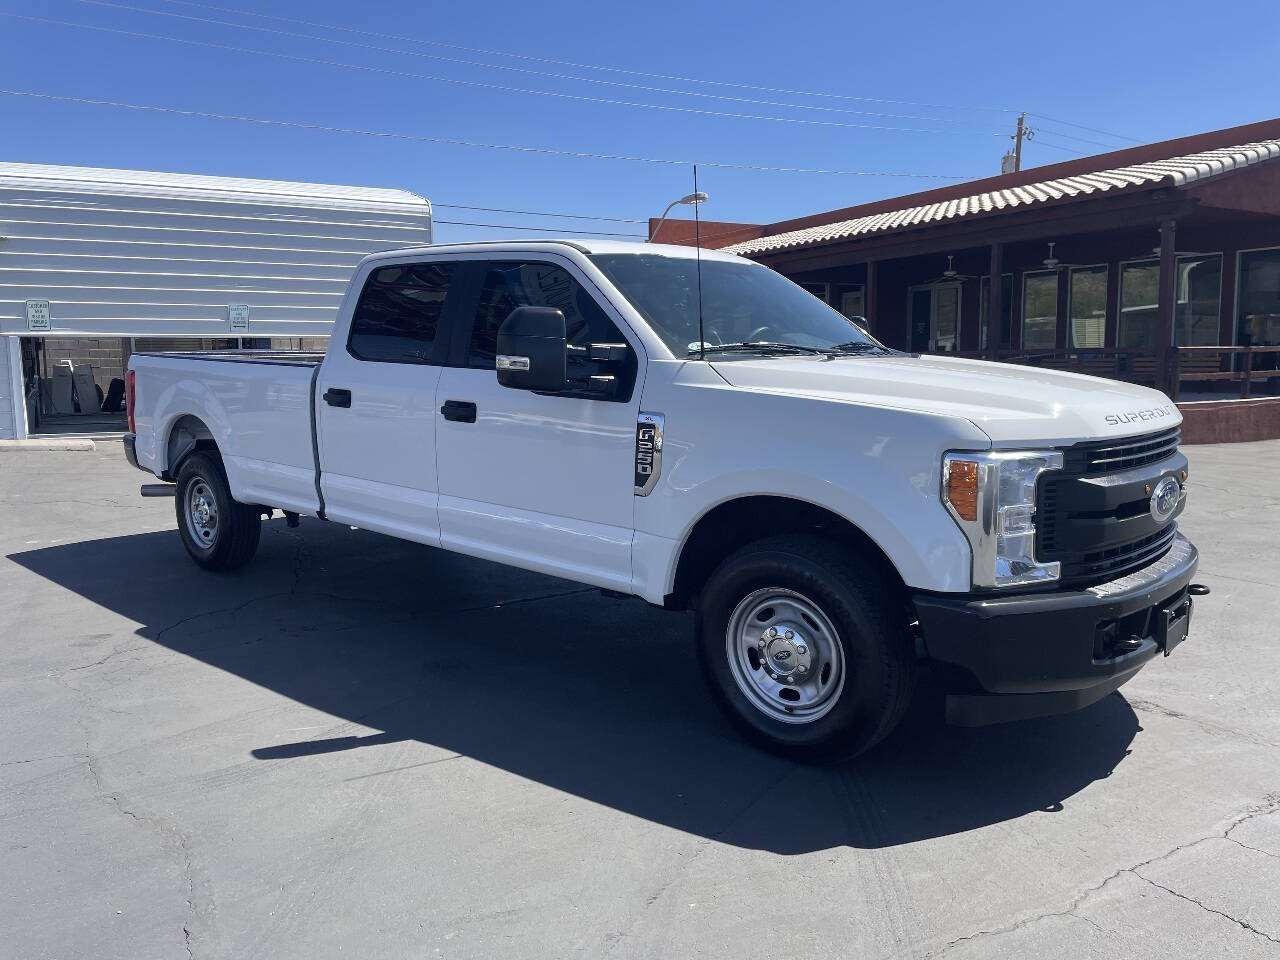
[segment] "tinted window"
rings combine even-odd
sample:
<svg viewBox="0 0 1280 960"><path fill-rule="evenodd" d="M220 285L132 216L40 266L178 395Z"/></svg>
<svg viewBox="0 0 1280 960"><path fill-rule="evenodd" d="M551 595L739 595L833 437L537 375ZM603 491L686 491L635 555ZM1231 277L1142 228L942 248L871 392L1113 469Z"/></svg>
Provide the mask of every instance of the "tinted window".
<svg viewBox="0 0 1280 960"><path fill-rule="evenodd" d="M392 265L375 270L366 283L354 312L349 343L350 353L363 360L404 363L431 363L436 335L454 265L443 263Z"/></svg>
<svg viewBox="0 0 1280 960"><path fill-rule="evenodd" d="M494 262L489 265L481 292L470 345L468 364L474 368L495 369L497 329L511 312L518 306L538 306L559 309L565 314L567 340L570 345L583 346L592 343L625 343L625 339L597 303L565 269L551 264L536 262Z"/></svg>

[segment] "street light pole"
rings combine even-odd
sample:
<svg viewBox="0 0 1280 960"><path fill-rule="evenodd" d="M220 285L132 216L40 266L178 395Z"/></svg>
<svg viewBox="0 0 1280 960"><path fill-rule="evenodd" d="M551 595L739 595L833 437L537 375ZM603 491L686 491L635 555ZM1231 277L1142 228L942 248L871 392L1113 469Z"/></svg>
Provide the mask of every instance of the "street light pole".
<svg viewBox="0 0 1280 960"><path fill-rule="evenodd" d="M652 242L674 206L679 205L697 205L706 202L709 198L705 192L698 191L671 202L664 211L658 222L651 231L648 240Z"/></svg>

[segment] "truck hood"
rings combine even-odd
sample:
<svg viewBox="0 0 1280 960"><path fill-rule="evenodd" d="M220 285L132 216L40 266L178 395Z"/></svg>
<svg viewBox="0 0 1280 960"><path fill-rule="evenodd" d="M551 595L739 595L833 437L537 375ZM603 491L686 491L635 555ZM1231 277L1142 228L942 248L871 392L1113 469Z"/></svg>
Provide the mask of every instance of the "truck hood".
<svg viewBox="0 0 1280 960"><path fill-rule="evenodd" d="M1182 422L1176 406L1160 391L1112 380L1026 366L946 357L904 355L824 358L815 356L780 357L713 362L713 367L729 384L744 389L892 408L967 419L986 433L997 447L1033 443L1070 444L1081 440L1138 435L1170 427Z"/></svg>

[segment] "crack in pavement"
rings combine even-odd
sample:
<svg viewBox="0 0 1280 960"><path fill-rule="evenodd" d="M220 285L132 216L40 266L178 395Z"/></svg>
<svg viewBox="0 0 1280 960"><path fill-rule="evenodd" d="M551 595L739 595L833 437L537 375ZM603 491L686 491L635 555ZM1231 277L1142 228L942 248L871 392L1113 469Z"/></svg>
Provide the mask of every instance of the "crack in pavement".
<svg viewBox="0 0 1280 960"><path fill-rule="evenodd" d="M4 767L13 766L55 759L73 759L83 761L87 759L85 755L81 754L58 754L4 762L0 762L0 767Z"/></svg>
<svg viewBox="0 0 1280 960"><path fill-rule="evenodd" d="M1126 695L1125 700L1133 709L1187 722L1197 727L1207 733L1216 734L1266 747L1280 748L1279 743L1251 733L1204 719L1192 716L1162 705L1156 702Z"/></svg>
<svg viewBox="0 0 1280 960"><path fill-rule="evenodd" d="M76 756L81 759L94 785L95 796L122 815L136 822L149 825L160 836L160 846L179 867L184 881L185 891L186 918L182 925L185 949L189 958L195 958L192 946L192 924L198 913L194 861L191 853L189 837L175 825L160 817L141 813L127 805L119 792L107 789L104 783L99 763L92 750L89 727L80 711L73 713L73 721L80 730L85 750ZM87 692L76 686L63 676L58 675L53 678L67 689L83 708L94 707ZM213 905L211 893L201 890L207 911L212 911Z"/></svg>
<svg viewBox="0 0 1280 960"><path fill-rule="evenodd" d="M1262 801L1232 820L1222 832L1182 843L1168 851L1134 865L1118 869L1100 882L1075 896L1065 909L1048 912L1025 918L1006 926L988 930L982 930L951 940L939 950L926 955L930 960L944 955L961 944L1014 932L1041 921L1061 917L1070 917L1087 920L1076 913L1088 900L1124 874L1130 874L1150 884L1220 915L1273 942L1280 942L1236 919L1200 904L1191 898L1164 887L1150 880L1138 871L1205 842L1218 839L1231 839L1230 833L1252 819L1280 810L1280 793L1265 795Z"/></svg>
<svg viewBox="0 0 1280 960"><path fill-rule="evenodd" d="M1183 900L1193 904L1210 913L1222 917L1235 923L1245 930L1275 944L1280 944L1280 940L1267 934L1248 923L1224 912L1208 906L1200 901L1154 881L1140 873L1136 869L1132 871L1135 876L1153 886Z"/></svg>

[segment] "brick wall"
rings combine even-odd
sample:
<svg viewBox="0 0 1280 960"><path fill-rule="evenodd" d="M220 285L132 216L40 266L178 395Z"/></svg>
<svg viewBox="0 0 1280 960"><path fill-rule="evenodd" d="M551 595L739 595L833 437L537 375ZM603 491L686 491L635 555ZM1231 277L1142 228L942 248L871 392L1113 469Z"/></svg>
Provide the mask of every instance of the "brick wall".
<svg viewBox="0 0 1280 960"><path fill-rule="evenodd" d="M106 396L113 378L124 379L128 355L128 340L117 337L50 337L44 339L45 375L51 378L55 369L65 360L69 360L77 366L88 365L91 369L95 382Z"/></svg>

